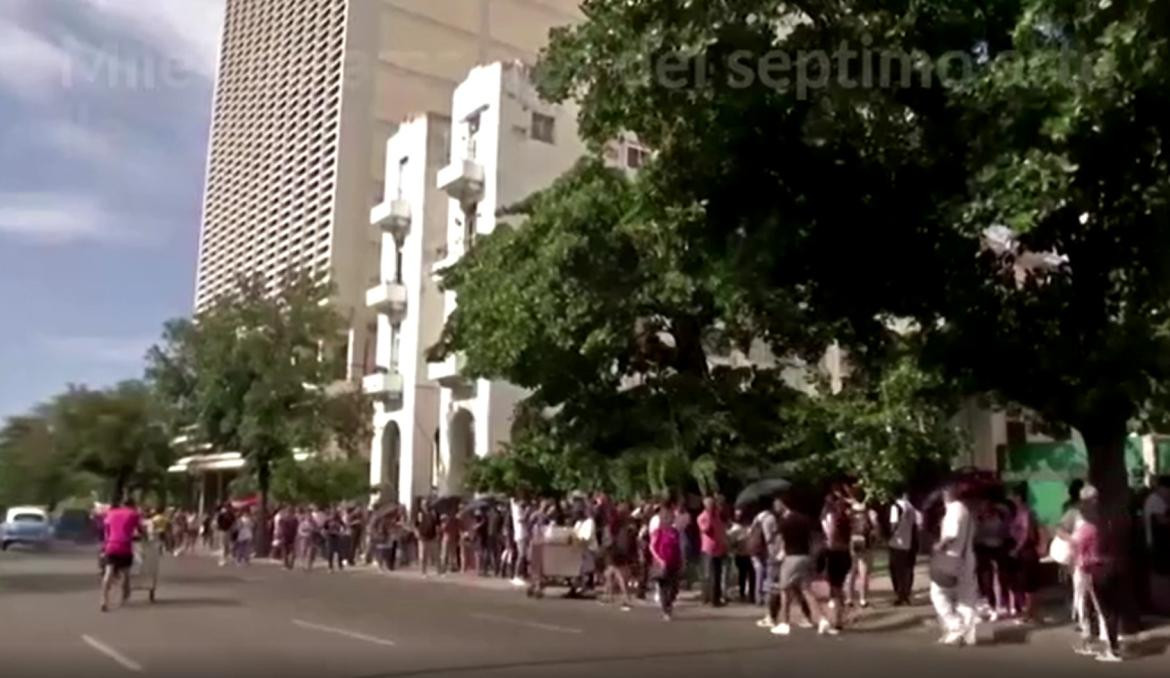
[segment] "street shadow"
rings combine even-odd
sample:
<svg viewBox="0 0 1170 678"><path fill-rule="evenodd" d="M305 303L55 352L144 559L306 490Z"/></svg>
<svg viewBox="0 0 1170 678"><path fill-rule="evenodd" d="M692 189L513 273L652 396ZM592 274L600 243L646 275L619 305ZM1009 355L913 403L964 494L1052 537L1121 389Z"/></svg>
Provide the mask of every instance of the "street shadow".
<svg viewBox="0 0 1170 678"><path fill-rule="evenodd" d="M1128 654L1135 658L1146 658L1158 656L1164 654L1170 646L1170 637L1164 637L1151 638L1128 645L1126 649Z"/></svg>
<svg viewBox="0 0 1170 678"><path fill-rule="evenodd" d="M1034 628L1026 626L1011 626L1009 627L997 627L992 630L991 644L996 645L1022 645L1028 643Z"/></svg>
<svg viewBox="0 0 1170 678"><path fill-rule="evenodd" d="M891 611L869 614L855 625L848 628L850 634L856 633L861 634L890 633L923 627L924 622L932 618L932 614L909 612L898 612Z"/></svg>
<svg viewBox="0 0 1170 678"><path fill-rule="evenodd" d="M241 607L242 603L239 600L227 598L196 597L178 598L170 598L160 595L153 603L153 607L182 609L185 608L208 608L212 607L221 608Z"/></svg>
<svg viewBox="0 0 1170 678"><path fill-rule="evenodd" d="M168 584L185 585L222 584L243 583L247 581L244 577L233 575L195 575L165 574L161 578Z"/></svg>
<svg viewBox="0 0 1170 678"><path fill-rule="evenodd" d="M778 647L774 642L760 645L740 646L703 650L598 656L575 657L527 661L503 662L465 666L432 667L363 675L353 678L394 678L440 674L474 673L515 669L527 669L545 667L583 666L619 662L726 655L741 655L745 653L773 651Z"/></svg>
<svg viewBox="0 0 1170 678"><path fill-rule="evenodd" d="M100 576L96 569L92 574L47 574L43 573L21 574L6 574L0 577L0 591L15 593L66 593L87 590L96 590L100 585Z"/></svg>

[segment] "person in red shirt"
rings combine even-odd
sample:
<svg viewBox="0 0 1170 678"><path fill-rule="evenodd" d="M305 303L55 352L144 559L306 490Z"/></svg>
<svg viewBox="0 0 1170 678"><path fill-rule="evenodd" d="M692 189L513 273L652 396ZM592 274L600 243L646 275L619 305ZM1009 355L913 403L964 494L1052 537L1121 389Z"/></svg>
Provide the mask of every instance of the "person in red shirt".
<svg viewBox="0 0 1170 678"><path fill-rule="evenodd" d="M133 541L142 531L142 520L134 501L131 497L122 504L115 503L104 518L103 558L105 563L102 586L101 611L106 612L109 608L109 595L115 579L120 577L124 601L129 595L129 571L133 563Z"/></svg>
<svg viewBox="0 0 1170 678"><path fill-rule="evenodd" d="M704 594L705 602L715 607L723 606L723 574L727 551L726 527L721 512L720 502L709 496L704 499L704 509L698 518L701 550L703 555L706 580Z"/></svg>

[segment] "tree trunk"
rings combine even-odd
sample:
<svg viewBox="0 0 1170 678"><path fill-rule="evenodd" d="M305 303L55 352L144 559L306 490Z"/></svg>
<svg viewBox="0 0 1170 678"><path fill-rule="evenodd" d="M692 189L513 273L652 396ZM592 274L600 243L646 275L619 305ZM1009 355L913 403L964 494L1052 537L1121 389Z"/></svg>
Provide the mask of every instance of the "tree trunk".
<svg viewBox="0 0 1170 678"><path fill-rule="evenodd" d="M259 509L254 532L257 537L255 548L257 556L266 557L270 552L272 536L269 532L268 507L268 500L271 478L271 469L267 459L257 463L257 477L259 493Z"/></svg>
<svg viewBox="0 0 1170 678"><path fill-rule="evenodd" d="M1132 527L1130 490L1125 462L1125 440L1127 432L1124 419L1113 422L1100 422L1093 426L1079 428L1085 441L1089 464L1088 482L1097 489L1100 520L1101 550L1119 566L1123 582L1128 582L1122 614L1122 632L1132 628L1136 620L1135 575L1131 553Z"/></svg>
<svg viewBox="0 0 1170 678"><path fill-rule="evenodd" d="M111 495L111 505L124 502L130 474L129 470L121 469L115 474L114 483Z"/></svg>

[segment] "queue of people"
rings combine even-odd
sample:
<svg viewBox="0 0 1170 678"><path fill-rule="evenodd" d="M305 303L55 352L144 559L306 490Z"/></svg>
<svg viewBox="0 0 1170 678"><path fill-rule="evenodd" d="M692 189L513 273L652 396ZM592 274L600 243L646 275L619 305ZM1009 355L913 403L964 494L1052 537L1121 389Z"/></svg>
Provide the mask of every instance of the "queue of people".
<svg viewBox="0 0 1170 678"><path fill-rule="evenodd" d="M412 512L392 501L368 509L357 505L276 507L270 527L273 554L286 568L312 570L320 558L331 571L365 562L389 570L416 564L424 576L466 573L505 579L540 594L547 577L545 558L550 533L565 534L581 555L568 578L569 596L592 596L629 611L635 598L654 598L665 620L671 620L679 591L700 586L700 601L715 608L734 602L765 608L757 625L780 637L792 634L794 626L832 635L847 629L872 602L870 586L876 552L885 549L895 608L914 603L915 568L924 553L929 565L929 600L939 620L941 644L960 646L977 644L979 623L1005 620L1021 625L1037 621L1036 598L1045 559L1062 565L1072 591L1072 614L1081 636L1076 651L1106 662L1121 660L1120 634L1126 596L1109 519L1098 504L1096 489L1077 481L1071 488L1065 514L1051 539L1028 504L1027 489L967 480L949 484L918 507L905 490L885 506L872 505L856 485L834 484L820 502L819 514L806 515L782 498L732 507L718 495L693 505L671 499L616 504L603 494L566 499L517 497L506 500L481 498L468 502L452 497L423 499ZM177 556L193 550L200 540L218 549L221 564L248 564L262 531L251 509L224 505L203 519L184 511L153 511L143 523ZM1144 501L1140 529L1152 561L1165 569L1170 547L1170 483L1164 478Z"/></svg>

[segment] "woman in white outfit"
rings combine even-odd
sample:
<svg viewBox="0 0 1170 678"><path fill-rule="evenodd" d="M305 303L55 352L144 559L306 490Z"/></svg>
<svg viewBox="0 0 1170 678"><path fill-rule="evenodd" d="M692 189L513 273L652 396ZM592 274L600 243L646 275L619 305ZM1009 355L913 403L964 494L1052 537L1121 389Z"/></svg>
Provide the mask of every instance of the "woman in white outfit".
<svg viewBox="0 0 1170 678"><path fill-rule="evenodd" d="M952 485L944 490L945 511L938 541L934 549L935 556L932 560L930 597L944 632L939 642L951 645L975 645L976 635L978 590L973 546L974 524L970 510L960 498L957 488Z"/></svg>

